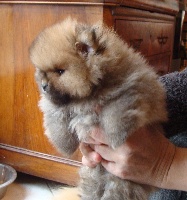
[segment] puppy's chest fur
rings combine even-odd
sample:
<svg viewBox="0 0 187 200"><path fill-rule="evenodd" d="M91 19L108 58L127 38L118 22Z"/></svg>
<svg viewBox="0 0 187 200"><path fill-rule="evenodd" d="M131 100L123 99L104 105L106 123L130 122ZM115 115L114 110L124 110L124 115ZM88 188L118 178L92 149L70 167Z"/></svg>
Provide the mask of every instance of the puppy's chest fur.
<svg viewBox="0 0 187 200"><path fill-rule="evenodd" d="M105 117L102 114L105 109L104 102L101 100L92 100L88 101L84 101L77 103L73 103L68 106L69 124L69 131L72 132L76 132L77 135L79 139L79 141L85 141L89 135L90 132L95 126L100 124Z"/></svg>
<svg viewBox="0 0 187 200"><path fill-rule="evenodd" d="M93 129L97 126L101 126L108 136L109 144L114 148L122 144L124 140L133 130L134 123L136 123L136 119L133 120L133 123L129 123L129 127L124 129L124 125L121 121L126 114L126 118L132 119L132 115L135 115L130 112L128 117L128 112L124 111L133 110L133 105L138 102L138 97L130 101L133 103L128 105L128 92L124 94L121 90L117 90L112 90L106 94L99 97L93 98L95 97L80 102L76 102L72 103L67 107L68 111L69 119L69 123L68 128L71 133L76 133L78 137L79 141L86 141L90 134ZM125 110L124 110L124 106L126 103ZM123 132L123 134L120 133Z"/></svg>

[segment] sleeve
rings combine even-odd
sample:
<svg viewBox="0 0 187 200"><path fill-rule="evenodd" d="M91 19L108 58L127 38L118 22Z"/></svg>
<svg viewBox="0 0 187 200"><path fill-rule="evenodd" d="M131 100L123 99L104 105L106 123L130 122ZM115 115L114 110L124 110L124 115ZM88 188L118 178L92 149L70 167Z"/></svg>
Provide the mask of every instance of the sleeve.
<svg viewBox="0 0 187 200"><path fill-rule="evenodd" d="M160 77L160 80L163 84L166 90L167 96L167 104L168 116L169 120L168 123L164 124L164 128L166 132L166 136L170 137L171 136L187 130L187 68L185 71L179 72L170 73Z"/></svg>

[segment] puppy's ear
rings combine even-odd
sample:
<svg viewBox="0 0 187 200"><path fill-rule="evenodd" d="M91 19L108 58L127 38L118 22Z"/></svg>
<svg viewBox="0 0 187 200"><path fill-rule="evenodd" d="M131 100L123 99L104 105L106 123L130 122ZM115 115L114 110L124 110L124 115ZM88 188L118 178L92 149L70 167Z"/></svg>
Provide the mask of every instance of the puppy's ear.
<svg viewBox="0 0 187 200"><path fill-rule="evenodd" d="M90 53L95 51L94 50L94 49L90 46L82 42L76 42L75 45L77 52L81 54L85 57Z"/></svg>
<svg viewBox="0 0 187 200"><path fill-rule="evenodd" d="M93 27L85 25L80 24L78 25L77 26L75 30L76 32L76 41L75 46L78 53L85 57L86 57L91 53L93 54L97 52L98 46L98 42L96 36L95 27Z"/></svg>

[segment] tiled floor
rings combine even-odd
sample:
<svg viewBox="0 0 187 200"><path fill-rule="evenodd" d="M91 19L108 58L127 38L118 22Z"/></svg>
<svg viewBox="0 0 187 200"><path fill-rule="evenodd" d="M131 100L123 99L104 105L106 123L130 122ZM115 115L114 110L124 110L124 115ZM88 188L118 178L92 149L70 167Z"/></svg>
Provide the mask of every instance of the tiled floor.
<svg viewBox="0 0 187 200"><path fill-rule="evenodd" d="M65 185L58 183L50 181L35 177L23 174L18 174L18 176L15 182L9 186L5 196L4 196L2 200L79 200L78 196L78 192L77 188L69 187Z"/></svg>

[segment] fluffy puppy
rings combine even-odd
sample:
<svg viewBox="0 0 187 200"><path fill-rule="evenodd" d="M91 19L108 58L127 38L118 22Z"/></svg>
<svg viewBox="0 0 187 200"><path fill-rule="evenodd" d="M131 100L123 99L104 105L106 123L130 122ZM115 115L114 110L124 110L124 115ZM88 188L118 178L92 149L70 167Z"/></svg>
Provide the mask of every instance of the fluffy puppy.
<svg viewBox="0 0 187 200"><path fill-rule="evenodd" d="M163 122L167 120L167 115L165 105L165 92L156 74L141 55L128 46L113 30L99 23L94 25L89 25L83 24L71 19L67 19L46 29L37 36L30 48L30 57L32 62L36 68L36 79L41 90L41 99L39 105L44 115L44 121L45 133L50 140L60 152L70 155L78 148L80 141L85 141L91 131L95 126L99 125L103 128L111 147L115 148L124 143L127 137L140 127L150 124ZM121 179L109 173L99 164L96 168L92 169L84 167L80 170L81 182L80 180L81 196L82 200L146 200L153 188ZM99 114L95 112L96 105L102 108Z"/></svg>

